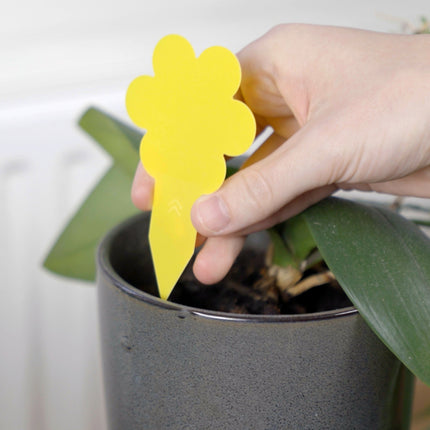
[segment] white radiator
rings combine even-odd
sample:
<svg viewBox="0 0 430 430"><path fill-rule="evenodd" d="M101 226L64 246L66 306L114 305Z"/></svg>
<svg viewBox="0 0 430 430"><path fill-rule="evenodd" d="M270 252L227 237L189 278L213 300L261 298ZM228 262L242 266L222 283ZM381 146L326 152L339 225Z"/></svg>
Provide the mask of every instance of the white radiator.
<svg viewBox="0 0 430 430"><path fill-rule="evenodd" d="M86 193L110 162L91 141L74 126L77 116L91 101L108 108L122 102L122 94L116 94L109 97L75 98L65 102L53 101L0 111L0 346L0 430L103 430L105 425L98 337L98 325L95 289L94 285L63 279L42 270L41 263L53 240Z"/></svg>

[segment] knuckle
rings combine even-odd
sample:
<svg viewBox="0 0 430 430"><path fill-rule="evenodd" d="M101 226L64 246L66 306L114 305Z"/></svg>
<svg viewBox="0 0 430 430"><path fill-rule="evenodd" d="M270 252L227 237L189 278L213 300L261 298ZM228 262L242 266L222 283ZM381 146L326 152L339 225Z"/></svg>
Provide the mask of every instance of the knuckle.
<svg viewBox="0 0 430 430"><path fill-rule="evenodd" d="M248 167L246 174L242 175L242 189L243 191L241 199L246 199L246 204L256 210L261 211L267 211L268 208L273 200L273 191L269 182L262 172Z"/></svg>

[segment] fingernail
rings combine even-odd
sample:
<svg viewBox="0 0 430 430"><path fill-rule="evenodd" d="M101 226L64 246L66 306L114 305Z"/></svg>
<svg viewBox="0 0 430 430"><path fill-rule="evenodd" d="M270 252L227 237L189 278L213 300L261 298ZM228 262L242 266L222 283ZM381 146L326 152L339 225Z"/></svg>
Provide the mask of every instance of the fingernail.
<svg viewBox="0 0 430 430"><path fill-rule="evenodd" d="M208 230L214 233L218 233L226 227L230 221L230 217L228 213L228 209L222 199L214 195L206 197L202 197L197 203L196 214L200 223Z"/></svg>

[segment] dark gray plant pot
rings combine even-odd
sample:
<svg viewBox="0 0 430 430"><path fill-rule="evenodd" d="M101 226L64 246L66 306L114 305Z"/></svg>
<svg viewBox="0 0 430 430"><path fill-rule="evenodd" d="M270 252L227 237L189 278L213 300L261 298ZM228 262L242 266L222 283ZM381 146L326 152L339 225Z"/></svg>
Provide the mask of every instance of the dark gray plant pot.
<svg viewBox="0 0 430 430"><path fill-rule="evenodd" d="M242 316L189 308L163 301L132 286L154 283L154 278L147 242L148 214L130 220L110 232L100 246L98 256L98 288L105 387L110 430L194 429L199 430L334 429L397 429L396 418L402 414L402 402L398 394L403 367L370 330L354 308L301 316Z"/></svg>

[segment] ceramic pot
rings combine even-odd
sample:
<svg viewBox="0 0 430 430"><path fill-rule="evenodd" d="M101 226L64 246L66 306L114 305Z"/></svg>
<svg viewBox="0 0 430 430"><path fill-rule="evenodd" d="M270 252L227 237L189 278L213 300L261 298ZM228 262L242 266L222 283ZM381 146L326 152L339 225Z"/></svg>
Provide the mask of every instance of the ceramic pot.
<svg viewBox="0 0 430 430"><path fill-rule="evenodd" d="M111 430L194 429L198 430L331 429L391 429L402 428L395 423L403 408L398 392L403 367L367 326L354 307L334 311L296 316L258 316L229 314L187 307L160 300L153 295L154 291L142 291L146 286L155 284L147 238L149 215L142 215L131 219L111 231L103 240L98 250L98 291L105 387L109 426Z"/></svg>

